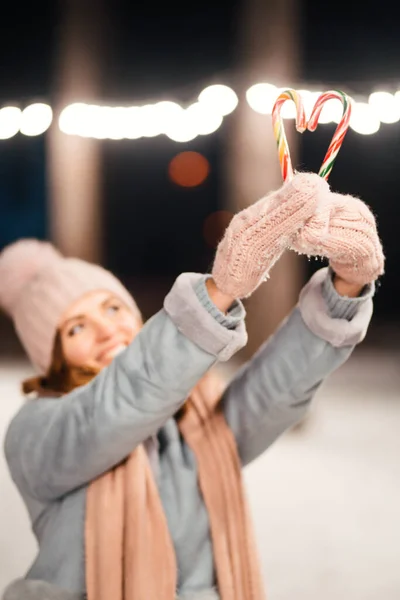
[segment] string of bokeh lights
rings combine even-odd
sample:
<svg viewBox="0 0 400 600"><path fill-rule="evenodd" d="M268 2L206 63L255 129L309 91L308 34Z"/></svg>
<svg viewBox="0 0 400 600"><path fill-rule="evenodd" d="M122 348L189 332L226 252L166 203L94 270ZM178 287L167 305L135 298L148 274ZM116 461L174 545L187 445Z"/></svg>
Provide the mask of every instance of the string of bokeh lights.
<svg viewBox="0 0 400 600"><path fill-rule="evenodd" d="M70 104L63 109L58 117L58 127L64 134L99 139L122 140L134 140L164 135L176 142L189 142L197 137L211 134L218 130L226 116L232 113L237 107L239 100L234 90L224 85L211 85L202 91L195 102L185 107L173 101L162 101L141 106L105 106L81 103ZM392 124L400 121L400 90L393 93L382 91L372 92L368 98L359 99L355 97L350 126L358 134L369 135L378 132L382 124ZM19 133L29 136L38 136L46 132L52 124L54 117L52 107L44 103L34 103L22 109L16 106L5 106L0 109L0 139L9 139ZM268 83L258 83L249 88L246 93L246 101L253 110L263 115L270 115L275 100L282 89ZM342 115L342 107L339 101L329 100L323 108L319 123L338 123ZM321 91L299 90L303 98L306 113L310 114L313 106ZM295 118L295 107L293 103L287 102L283 107L282 118L291 119Z"/></svg>

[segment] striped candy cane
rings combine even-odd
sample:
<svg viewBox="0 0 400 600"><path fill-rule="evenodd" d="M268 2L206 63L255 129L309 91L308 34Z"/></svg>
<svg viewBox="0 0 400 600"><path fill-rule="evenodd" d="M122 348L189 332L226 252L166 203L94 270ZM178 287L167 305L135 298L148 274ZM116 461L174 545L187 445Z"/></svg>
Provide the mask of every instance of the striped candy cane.
<svg viewBox="0 0 400 600"><path fill-rule="evenodd" d="M348 129L350 121L352 106L352 102L351 98L341 91L331 90L320 95L317 100L307 125L308 131L315 131L318 125L318 121L325 102L332 99L337 99L341 101L343 105L343 113L342 118L337 127L319 172L320 176L327 180L329 176L336 158Z"/></svg>
<svg viewBox="0 0 400 600"><path fill-rule="evenodd" d="M277 142L279 158L283 179L285 181L293 177L294 174L292 166L288 144L284 128L283 120L281 114L281 110L284 103L288 100L292 100L296 106L296 128L301 134L307 129L307 122L303 103L301 97L296 90L291 89L287 89L280 94L275 102L272 113L272 119L274 134Z"/></svg>

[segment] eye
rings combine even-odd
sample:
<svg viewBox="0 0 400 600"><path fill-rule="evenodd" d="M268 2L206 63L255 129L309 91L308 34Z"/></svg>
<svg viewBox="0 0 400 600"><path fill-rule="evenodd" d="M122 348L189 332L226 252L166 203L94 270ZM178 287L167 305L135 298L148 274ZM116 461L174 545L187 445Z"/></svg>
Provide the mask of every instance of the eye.
<svg viewBox="0 0 400 600"><path fill-rule="evenodd" d="M106 312L110 314L113 314L121 310L121 306L117 304L112 304L106 308Z"/></svg>
<svg viewBox="0 0 400 600"><path fill-rule="evenodd" d="M71 337L72 337L81 332L84 326L83 324L75 324L68 332L68 336Z"/></svg>

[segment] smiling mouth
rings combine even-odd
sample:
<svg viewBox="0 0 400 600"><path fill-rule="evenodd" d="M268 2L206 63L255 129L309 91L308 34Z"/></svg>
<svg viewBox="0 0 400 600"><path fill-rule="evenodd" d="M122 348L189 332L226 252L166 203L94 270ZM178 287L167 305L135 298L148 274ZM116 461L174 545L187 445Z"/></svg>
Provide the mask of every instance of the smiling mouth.
<svg viewBox="0 0 400 600"><path fill-rule="evenodd" d="M120 354L127 348L127 344L117 344L117 345L110 349L100 355L99 360L101 362L105 360L109 360L114 358Z"/></svg>

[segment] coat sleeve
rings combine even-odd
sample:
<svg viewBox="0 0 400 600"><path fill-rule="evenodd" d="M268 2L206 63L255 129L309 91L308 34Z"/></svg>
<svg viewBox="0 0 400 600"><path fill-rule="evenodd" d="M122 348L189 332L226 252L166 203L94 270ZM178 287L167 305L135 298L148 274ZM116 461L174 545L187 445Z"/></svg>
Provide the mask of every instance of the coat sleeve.
<svg viewBox="0 0 400 600"><path fill-rule="evenodd" d="M274 335L264 344L253 358L239 372L227 388L222 399L222 405L226 419L235 437L242 463L246 465L262 453L288 428L292 426L304 416L316 392L324 380L348 359L356 345L364 339L372 314L372 298L375 286L367 286L360 298L352 299L339 296L333 285L330 271L321 268L312 278L302 291L299 303Z"/></svg>

